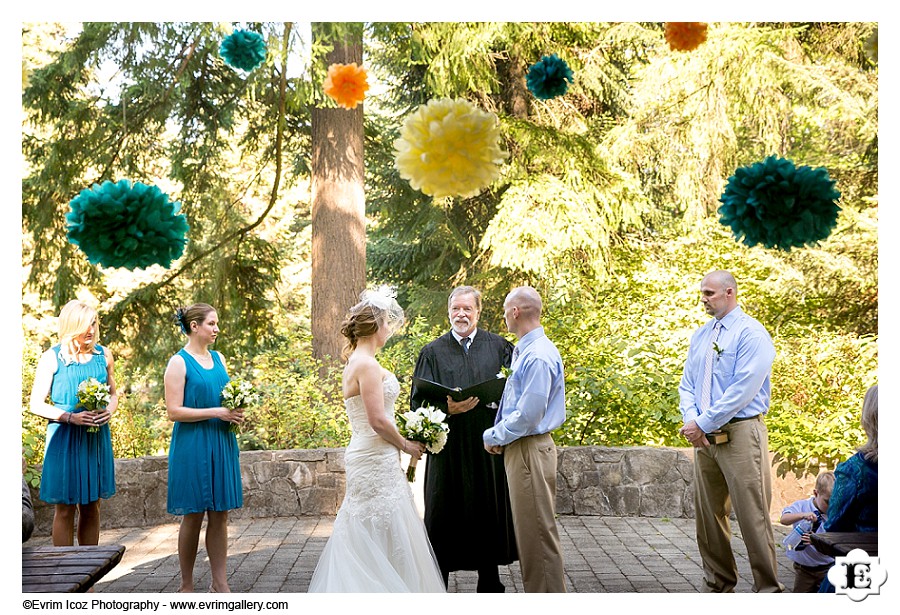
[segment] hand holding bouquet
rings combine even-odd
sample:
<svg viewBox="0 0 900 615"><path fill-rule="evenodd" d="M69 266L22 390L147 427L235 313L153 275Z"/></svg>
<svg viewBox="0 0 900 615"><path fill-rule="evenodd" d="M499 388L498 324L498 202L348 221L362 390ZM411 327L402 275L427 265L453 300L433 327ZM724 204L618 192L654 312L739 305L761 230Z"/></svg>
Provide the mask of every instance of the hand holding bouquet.
<svg viewBox="0 0 900 615"><path fill-rule="evenodd" d="M81 382L78 386L76 393L79 405L87 410L92 412L107 407L110 401L110 387L106 384L99 381L95 378L91 377ZM92 433L99 432L99 426L95 425L87 426L87 432Z"/></svg>
<svg viewBox="0 0 900 615"><path fill-rule="evenodd" d="M222 406L229 409L244 408L252 406L257 404L259 400L259 393L251 382L241 379L232 379L224 387L221 394ZM240 426L236 423L231 423L231 431L236 434L240 432Z"/></svg>
<svg viewBox="0 0 900 615"><path fill-rule="evenodd" d="M434 454L440 453L446 443L449 426L445 423L446 414L432 406L425 405L415 410L398 415L398 429L404 438L425 444L427 451ZM408 481L413 482L415 478L416 458L412 458L406 473Z"/></svg>

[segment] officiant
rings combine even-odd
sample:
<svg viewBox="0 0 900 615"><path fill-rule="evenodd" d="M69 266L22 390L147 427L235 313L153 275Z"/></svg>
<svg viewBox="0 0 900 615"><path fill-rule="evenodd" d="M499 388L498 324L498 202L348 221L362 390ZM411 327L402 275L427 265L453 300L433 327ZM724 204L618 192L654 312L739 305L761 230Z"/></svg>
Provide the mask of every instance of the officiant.
<svg viewBox="0 0 900 615"><path fill-rule="evenodd" d="M425 525L445 582L453 570L474 570L478 572L477 593L505 592L497 567L518 560L503 457L488 454L483 446L482 433L493 426L499 400L483 400L473 397L458 401L428 395L413 383L411 393L411 409L430 404L448 413L448 442L439 454L427 456L424 487ZM482 307L481 292L471 286L459 286L452 291L448 299L448 311L451 330L427 345L420 352L413 376L452 388L466 388L492 379L511 364L513 344L501 336L477 327Z"/></svg>

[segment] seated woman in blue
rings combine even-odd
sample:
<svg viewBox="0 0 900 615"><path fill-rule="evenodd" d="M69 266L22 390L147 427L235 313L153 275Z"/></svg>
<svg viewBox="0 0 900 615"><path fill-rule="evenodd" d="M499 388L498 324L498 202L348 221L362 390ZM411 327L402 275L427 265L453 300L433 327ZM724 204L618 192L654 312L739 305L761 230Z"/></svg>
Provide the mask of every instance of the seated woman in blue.
<svg viewBox="0 0 900 615"><path fill-rule="evenodd" d="M178 310L176 314L178 325L188 339L186 345L169 360L164 376L166 409L169 419L175 422L169 450L167 511L172 515L184 515L179 529L178 550L181 575L181 592L192 592L194 588L193 570L198 550L200 530L205 515L207 519L205 542L212 575L210 592L230 592L227 577L228 510L242 507L243 502L238 443L230 425L243 421L243 409L227 409L221 405L221 393L229 378L222 354L209 349L219 335L218 320L216 310L207 304L199 303Z"/></svg>
<svg viewBox="0 0 900 615"><path fill-rule="evenodd" d="M30 398L30 411L48 420L39 497L42 501L55 505L52 533L54 546L73 546L76 533L79 545L98 545L100 532L100 500L115 495L114 462L109 421L118 404L114 375L113 353L98 344L99 326L97 311L81 301L72 300L63 307L58 317L59 343L44 352L38 363ZM92 377L108 385L110 398L107 407L90 412L79 406L77 392L80 383ZM77 533L75 527L76 508L78 515Z"/></svg>
<svg viewBox="0 0 900 615"><path fill-rule="evenodd" d="M874 385L866 393L863 404L861 423L867 437L867 442L849 459L837 465L835 472L835 482L829 506L828 517L824 525L825 532L878 532L878 385ZM834 592L834 587L826 577L819 589L820 593Z"/></svg>

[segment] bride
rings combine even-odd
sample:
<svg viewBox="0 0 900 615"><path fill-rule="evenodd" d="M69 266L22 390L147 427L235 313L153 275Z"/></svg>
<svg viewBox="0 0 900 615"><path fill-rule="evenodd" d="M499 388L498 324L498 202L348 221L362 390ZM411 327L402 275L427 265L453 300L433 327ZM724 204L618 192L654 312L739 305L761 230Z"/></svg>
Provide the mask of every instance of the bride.
<svg viewBox="0 0 900 615"><path fill-rule="evenodd" d="M341 332L348 340L343 355L349 357L343 372L343 395L353 434L345 453L346 494L333 526L333 532L322 553L310 583L308 592L445 592L444 584L422 521L415 507L411 489L400 464L399 449L418 459L424 452L424 444L403 438L396 427L393 407L399 392L399 383L394 375L380 366L375 356L393 332L403 325L404 315L391 290L382 286L378 291L366 290L342 324Z"/></svg>

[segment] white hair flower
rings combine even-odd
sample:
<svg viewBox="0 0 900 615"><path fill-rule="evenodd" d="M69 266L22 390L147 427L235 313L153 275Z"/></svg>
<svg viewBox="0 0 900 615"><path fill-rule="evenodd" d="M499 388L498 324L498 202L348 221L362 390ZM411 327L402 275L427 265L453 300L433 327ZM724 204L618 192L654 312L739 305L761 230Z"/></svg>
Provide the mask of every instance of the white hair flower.
<svg viewBox="0 0 900 615"><path fill-rule="evenodd" d="M395 287L387 285L381 285L375 288L364 290L360 296L362 304L367 305L374 311L378 311L377 317L383 317L385 322L393 333L402 327L405 321L404 311L396 301L397 292Z"/></svg>
<svg viewBox="0 0 900 615"><path fill-rule="evenodd" d="M384 310L389 310L396 301L397 293L394 287L387 285L381 285L373 289L364 290L361 296L362 300L379 309Z"/></svg>

